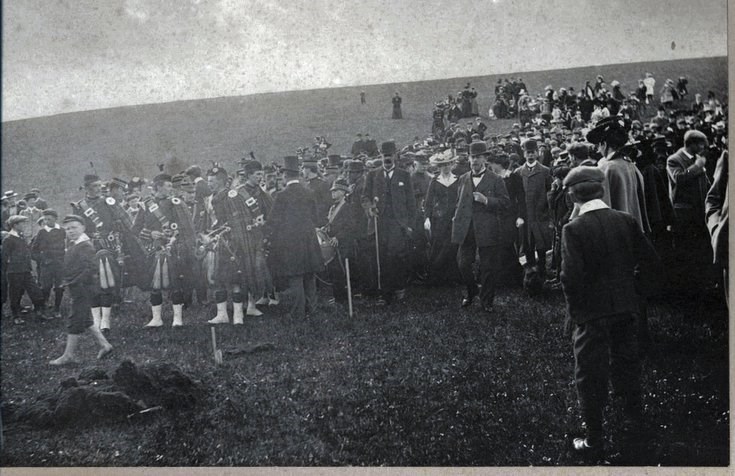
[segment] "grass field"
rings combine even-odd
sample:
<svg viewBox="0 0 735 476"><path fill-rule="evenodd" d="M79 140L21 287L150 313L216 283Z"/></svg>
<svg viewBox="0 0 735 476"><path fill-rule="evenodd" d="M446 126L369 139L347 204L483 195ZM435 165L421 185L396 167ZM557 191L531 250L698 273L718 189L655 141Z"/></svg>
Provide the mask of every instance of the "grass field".
<svg viewBox="0 0 735 476"><path fill-rule="evenodd" d="M261 352L225 357L224 365L216 367L211 356L208 320L215 310L196 307L185 311L185 329L142 330L150 314L145 295L119 308L111 341L117 350L98 366L110 374L126 358L138 364L171 362L200 382L207 395L195 409L167 410L132 420L100 421L98 425L45 430L12 420L16 411L57 388L60 382L96 365L91 338L83 340L84 365L53 370L46 362L63 352L64 324L58 321L17 326L2 321L3 466L135 465L436 465L440 466L573 465L580 463L570 451L570 438L578 434L580 424L572 376L573 362L570 338L563 333L564 299L556 292L533 300L514 290L500 291L492 317L478 310L459 311L460 289L411 287L406 301L387 308L376 308L368 298L356 301L357 316L350 320L343 309L321 305L314 316L302 322L289 321L282 306L265 309L266 316L249 319L243 328L221 327L218 339L224 351L268 343ZM497 76L366 87L368 105L359 107L359 88L298 92L121 108L2 123L2 187L23 191L40 184L50 204L65 214L70 200L81 198L77 187L92 160L101 176L153 175L159 162L168 163L174 173L192 163L219 161L231 167L251 149L264 160L276 159L310 143L312 137L326 134L336 152L347 152L355 132L368 132L378 140L393 137L401 144L429 133L431 102L461 88L469 80L482 93L481 109L486 110ZM644 364L643 380L648 436L642 464L714 466L729 464L728 316L722 305L710 299L691 301L669 297L652 304L651 325L654 343ZM534 94L548 84L580 87L599 73L628 87L649 70L659 81L687 74L691 92L714 90L722 98L727 82L725 58L610 66L521 74ZM404 97L404 121L391 121L389 96L397 88ZM620 435L612 432L612 463L632 463L617 457ZM512 121L488 122L491 131L507 130ZM607 420L613 429L622 416L612 411ZM171 322L170 306L163 319Z"/></svg>

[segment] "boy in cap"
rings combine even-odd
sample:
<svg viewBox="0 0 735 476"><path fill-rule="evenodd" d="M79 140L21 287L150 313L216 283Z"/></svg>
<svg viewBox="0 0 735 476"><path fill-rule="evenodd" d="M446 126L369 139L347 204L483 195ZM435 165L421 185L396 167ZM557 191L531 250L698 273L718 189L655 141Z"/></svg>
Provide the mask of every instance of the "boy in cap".
<svg viewBox="0 0 735 476"><path fill-rule="evenodd" d="M54 317L60 318L60 307L64 290L62 286L63 270L66 242L66 234L63 228L57 223L58 213L52 209L45 209L42 214L43 226L35 237L31 246L31 254L38 267L39 280L43 295L44 303L48 300L52 287L54 290Z"/></svg>
<svg viewBox="0 0 735 476"><path fill-rule="evenodd" d="M78 346L80 335L89 330L101 348L96 358L101 359L110 354L113 348L93 321L91 317L91 308L96 282L95 278L96 268L95 249L89 237L85 232L85 219L75 215L67 215L63 221L66 236L71 244L64 258L64 276L63 285L68 287L72 302L67 333L67 340L64 352L59 358L50 361L50 365L59 366L78 362L75 353Z"/></svg>
<svg viewBox="0 0 735 476"><path fill-rule="evenodd" d="M29 220L26 216L14 215L7 220L8 236L2 241L2 265L3 281L7 282L11 312L15 324L21 324L25 322L20 318L21 300L24 294L28 293L38 317L45 319L43 294L33 277L31 271L31 253L27 242L22 235L23 224Z"/></svg>
<svg viewBox="0 0 735 476"><path fill-rule="evenodd" d="M562 265L560 277L567 305L567 323L571 325L575 363L575 378L581 412L585 423L586 436L573 439L573 447L586 458L597 461L604 457L603 412L608 396L608 381L612 382L617 395L622 396L625 421L629 436L634 438L642 420L642 409L640 379L640 363L637 346L635 313L640 309L635 274L636 267L650 265L656 256L635 219L626 213L610 209L602 199L604 192L605 173L595 167L581 166L573 169L564 180L564 185L579 208L579 216L564 226L562 234ZM631 439L631 448L641 443Z"/></svg>

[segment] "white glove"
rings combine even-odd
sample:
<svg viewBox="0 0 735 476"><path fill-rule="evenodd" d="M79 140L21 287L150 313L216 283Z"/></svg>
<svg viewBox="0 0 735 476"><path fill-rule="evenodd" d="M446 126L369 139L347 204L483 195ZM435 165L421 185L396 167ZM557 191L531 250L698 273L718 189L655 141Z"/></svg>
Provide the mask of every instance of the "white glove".
<svg viewBox="0 0 735 476"><path fill-rule="evenodd" d="M431 230L431 226L430 219L428 218L426 218L424 222L424 228L427 232Z"/></svg>
<svg viewBox="0 0 735 476"><path fill-rule="evenodd" d="M516 223L515 223L517 228L519 228L524 225L525 222L522 217L521 219L520 217L516 219Z"/></svg>

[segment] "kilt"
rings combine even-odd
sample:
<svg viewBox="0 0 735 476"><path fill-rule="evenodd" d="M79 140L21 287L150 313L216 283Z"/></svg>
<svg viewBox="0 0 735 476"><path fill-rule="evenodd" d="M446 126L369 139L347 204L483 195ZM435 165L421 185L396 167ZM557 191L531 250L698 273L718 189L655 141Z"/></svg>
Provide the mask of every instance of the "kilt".
<svg viewBox="0 0 735 476"><path fill-rule="evenodd" d="M156 291L173 290L192 290L196 276L194 272L195 264L195 260L193 250L189 250L184 246L174 246L170 253L161 251L157 251L150 255L147 264L145 276L146 290Z"/></svg>
<svg viewBox="0 0 735 476"><path fill-rule="evenodd" d="M254 296L261 296L273 287L264 252L260 250L253 250L249 253L237 253L233 254L231 250L221 242L217 248L213 256L205 257L205 262L209 283L216 288L224 288L237 285L245 292L250 293Z"/></svg>

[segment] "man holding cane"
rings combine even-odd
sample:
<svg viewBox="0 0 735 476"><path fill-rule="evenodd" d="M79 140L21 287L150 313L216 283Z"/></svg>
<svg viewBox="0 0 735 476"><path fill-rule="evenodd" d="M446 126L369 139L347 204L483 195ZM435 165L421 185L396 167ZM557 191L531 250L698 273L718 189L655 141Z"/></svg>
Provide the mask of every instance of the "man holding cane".
<svg viewBox="0 0 735 476"><path fill-rule="evenodd" d="M395 298L402 299L409 272L408 255L409 249L408 244L416 211L416 204L409 172L396 168L398 156L395 141L382 142L380 149L383 159L383 167L372 171L366 177L362 198L363 202L368 204L368 213L372 220L377 220L377 226L371 227L376 233L375 237L378 250L376 255L380 268L379 280L381 297L377 303L383 305L390 304Z"/></svg>

